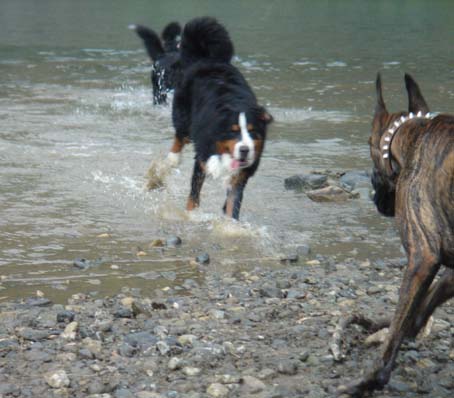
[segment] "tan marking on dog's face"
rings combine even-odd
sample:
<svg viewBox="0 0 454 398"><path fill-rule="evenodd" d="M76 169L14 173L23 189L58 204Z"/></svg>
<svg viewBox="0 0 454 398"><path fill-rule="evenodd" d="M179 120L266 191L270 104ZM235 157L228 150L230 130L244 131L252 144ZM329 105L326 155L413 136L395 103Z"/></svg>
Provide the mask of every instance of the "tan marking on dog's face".
<svg viewBox="0 0 454 398"><path fill-rule="evenodd" d="M216 153L220 155L227 153L233 156L235 146L238 141L234 139L232 139L228 140L220 141L216 142Z"/></svg>

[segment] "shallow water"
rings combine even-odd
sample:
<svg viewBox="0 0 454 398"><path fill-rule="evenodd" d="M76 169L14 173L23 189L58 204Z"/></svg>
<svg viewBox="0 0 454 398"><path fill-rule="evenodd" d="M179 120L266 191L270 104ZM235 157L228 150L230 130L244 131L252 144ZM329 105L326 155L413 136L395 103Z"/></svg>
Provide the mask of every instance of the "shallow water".
<svg viewBox="0 0 454 398"><path fill-rule="evenodd" d="M340 204L322 204L311 202L306 195L284 190L283 178L299 173L327 169L337 172L370 168L367 140L374 104L374 81L377 70L382 72L385 99L390 109L405 109L403 73L408 71L417 79L432 110L450 112L454 106L452 37L454 32L450 17L454 11L453 2L295 1L204 2L198 1L99 1L86 3L43 0L39 2L3 0L0 6L0 250L1 300L32 294L38 289L58 302L76 291L114 293L126 285L152 289L178 285L186 278L200 278L199 270L188 261L204 251L210 253L212 269L272 263L304 243L312 246L312 253L362 261L402 257L392 220L379 217L367 197ZM159 29L171 20L185 21L199 15L216 15L228 28L236 46L236 63L274 117L260 169L246 189L240 223L229 222L220 215L225 193L219 181L207 181L202 192L202 208L189 215L183 210L188 192L193 153L188 147L180 168L167 176L165 189L149 192L144 189L149 163L166 153L173 138L169 107L152 106L149 62L138 38L126 28L129 23L140 23ZM175 235L184 239L179 249L149 248L150 241ZM83 272L72 265L77 257L97 262L95 267Z"/></svg>

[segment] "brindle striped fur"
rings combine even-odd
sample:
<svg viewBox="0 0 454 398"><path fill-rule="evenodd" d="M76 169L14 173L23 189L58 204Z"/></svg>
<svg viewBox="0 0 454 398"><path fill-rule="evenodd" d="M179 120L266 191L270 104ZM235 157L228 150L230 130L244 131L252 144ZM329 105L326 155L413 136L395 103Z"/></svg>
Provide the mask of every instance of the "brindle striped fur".
<svg viewBox="0 0 454 398"><path fill-rule="evenodd" d="M406 122L396 131L390 150L390 159L382 158L383 136L392 123L407 112L388 113L382 95L380 74L376 80L377 102L371 135L369 142L374 168L372 181L376 192L374 200L379 211L387 215L395 215L402 242L407 254L408 262L400 289L398 303L383 350L381 358L373 370L362 379L351 384L340 388L340 392L351 396L360 397L364 392L382 388L388 382L402 340L407 337L415 337L438 306L454 296L454 116L440 115L432 119L416 118ZM430 111L416 83L410 75L404 75L409 101L409 112L416 113L420 111L424 114ZM444 269L443 274L434 283L434 279L442 266Z"/></svg>

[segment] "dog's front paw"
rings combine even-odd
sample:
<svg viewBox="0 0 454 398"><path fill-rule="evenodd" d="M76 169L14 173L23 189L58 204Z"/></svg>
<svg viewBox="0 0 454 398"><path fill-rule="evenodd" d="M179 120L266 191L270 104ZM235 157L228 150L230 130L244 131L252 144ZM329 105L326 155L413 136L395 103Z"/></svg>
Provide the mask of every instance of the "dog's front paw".
<svg viewBox="0 0 454 398"><path fill-rule="evenodd" d="M169 152L165 160L166 164L170 167L173 168L177 167L180 163L181 157L180 153L170 152Z"/></svg>

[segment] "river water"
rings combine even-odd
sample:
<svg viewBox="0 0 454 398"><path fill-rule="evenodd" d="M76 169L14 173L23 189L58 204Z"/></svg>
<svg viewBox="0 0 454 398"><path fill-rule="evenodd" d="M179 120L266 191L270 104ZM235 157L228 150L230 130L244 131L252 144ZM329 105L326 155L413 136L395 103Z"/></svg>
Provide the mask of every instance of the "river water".
<svg viewBox="0 0 454 398"><path fill-rule="evenodd" d="M280 263L276 259L302 245L309 245L315 254L372 262L403 257L392 220L379 217L367 196L341 204L321 204L310 201L305 194L284 190L284 178L295 174L328 169L334 172L369 169L368 134L375 102L374 81L377 71L382 71L385 99L390 109L405 109L403 73L408 71L417 79L432 110L448 112L454 109L453 1L294 1L121 1L1 0L0 11L0 300L33 295L38 289L57 302L76 292L116 293L124 286L134 286L149 290L178 285L186 278L201 279L203 274L189 260L204 252L210 253L212 270ZM140 41L126 26L137 22L159 30L170 20L186 21L201 14L215 16L228 27L236 49L235 63L247 78L261 101L275 118L259 170L246 189L240 224L221 217L224 189L218 181L207 181L202 192L202 208L189 215L184 210L192 167L193 151L187 147L181 167L167 177L165 189L148 192L144 187L149 163L166 153L173 139L169 106L153 106L149 79L150 65ZM176 235L182 237L183 245L176 249L151 248L150 242ZM85 258L97 265L84 272L72 266L75 259Z"/></svg>

